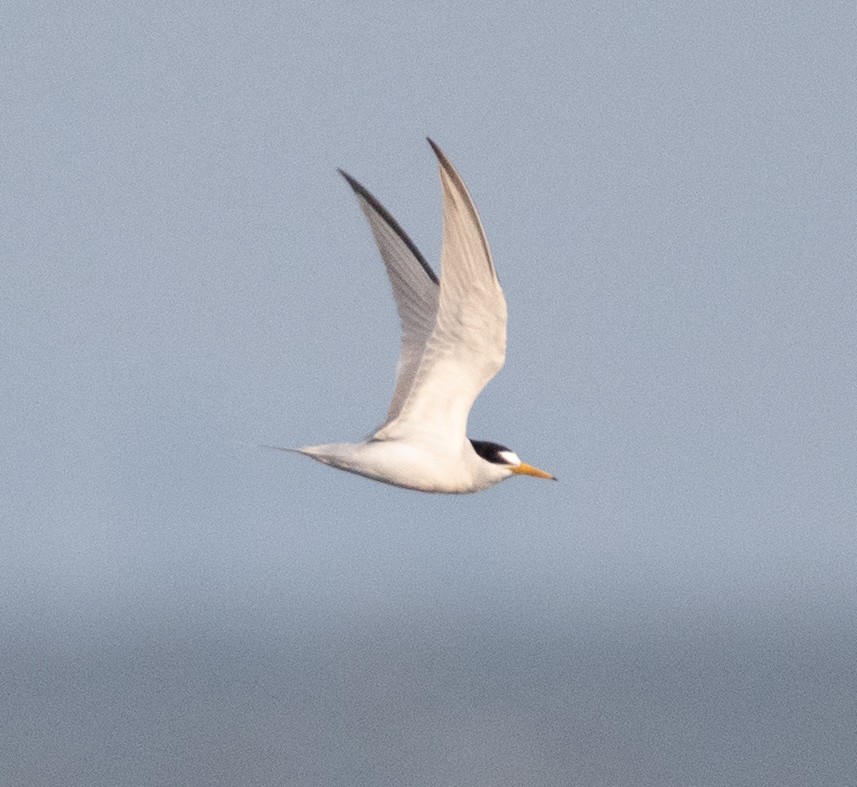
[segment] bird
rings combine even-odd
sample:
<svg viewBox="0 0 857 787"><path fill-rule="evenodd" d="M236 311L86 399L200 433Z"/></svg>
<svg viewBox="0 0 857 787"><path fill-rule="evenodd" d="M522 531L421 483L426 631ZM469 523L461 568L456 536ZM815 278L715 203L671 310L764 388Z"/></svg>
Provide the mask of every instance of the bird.
<svg viewBox="0 0 857 787"><path fill-rule="evenodd" d="M439 278L398 222L366 188L344 170L338 170L353 191L368 221L390 281L402 330L401 347L394 390L385 421L367 439L357 443L336 443L281 449L305 455L321 463L391 485L422 492L458 494L482 491L516 474L554 480L554 475L523 462L511 449L494 442L469 439L466 432L469 413L480 392L504 365L506 351L507 307L480 218L462 178L435 142L427 140L438 161L443 194L443 235Z"/></svg>

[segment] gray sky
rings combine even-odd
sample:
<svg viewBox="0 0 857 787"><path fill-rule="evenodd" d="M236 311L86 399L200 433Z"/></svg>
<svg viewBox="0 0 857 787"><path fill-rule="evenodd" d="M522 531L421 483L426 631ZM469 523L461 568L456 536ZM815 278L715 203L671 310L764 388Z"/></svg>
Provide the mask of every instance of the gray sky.
<svg viewBox="0 0 857 787"><path fill-rule="evenodd" d="M6 669L17 700L4 723L14 750L0 774L19 783L52 784L52 768L81 784L156 783L166 773L184 783L566 783L576 773L588 784L807 783L797 761L831 780L856 764L841 727L854 709L835 704L851 688L841 656L855 646L857 411L857 190L855 4L681 3L514 6L315 2L258 6L78 3L59 8L13 3L3 23L0 344L2 348L0 618L15 655ZM463 174L481 214L510 307L508 364L475 404L469 433L508 445L562 483L515 479L478 496L446 497L411 494L257 447L361 439L386 413L400 338L391 294L364 218L336 167L346 168L384 202L432 262L439 256L440 184L425 135L435 139ZM272 686L304 686L316 703L228 699L244 679L271 664ZM187 735L175 752L161 741L126 762L129 745L159 734L159 713ZM770 699L756 717L740 702L749 683ZM87 725L91 676L110 678ZM162 706L133 680L174 687ZM683 658L703 691L693 703L681 678ZM222 749L239 728L255 730L253 743ZM574 708L604 709L600 728ZM124 729L121 707L141 722ZM360 727L369 714L391 725ZM734 772L711 770L734 756ZM563 712L543 708L568 695ZM431 707L418 723L408 709ZM391 675L387 694L371 688ZM716 704L731 689L736 704Z"/></svg>

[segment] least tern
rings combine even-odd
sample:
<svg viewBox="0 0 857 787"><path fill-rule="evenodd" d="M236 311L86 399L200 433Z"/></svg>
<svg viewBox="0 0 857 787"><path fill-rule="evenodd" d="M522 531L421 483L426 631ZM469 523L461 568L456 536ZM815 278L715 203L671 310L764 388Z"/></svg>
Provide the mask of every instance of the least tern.
<svg viewBox="0 0 857 787"><path fill-rule="evenodd" d="M324 464L393 485L424 492L467 493L484 490L516 474L553 480L553 475L521 461L513 451L496 443L469 439L466 434L468 415L478 394L503 366L506 348L507 307L478 214L463 180L437 145L428 139L439 163L444 202L443 234L440 280L400 225L366 188L344 171L339 170L356 195L361 208L367 218L391 283L403 332L394 393L384 424L363 442L325 444L292 449Z"/></svg>

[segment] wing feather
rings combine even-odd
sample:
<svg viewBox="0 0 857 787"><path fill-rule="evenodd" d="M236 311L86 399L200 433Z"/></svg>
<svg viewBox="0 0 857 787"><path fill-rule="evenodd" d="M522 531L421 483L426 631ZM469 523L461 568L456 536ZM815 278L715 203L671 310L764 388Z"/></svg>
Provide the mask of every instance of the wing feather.
<svg viewBox="0 0 857 787"><path fill-rule="evenodd" d="M375 434L377 439L388 439L417 433L447 444L454 450L465 440L468 415L477 396L502 367L505 359L507 308L480 219L463 180L439 148L429 140L439 162L444 202L444 228L439 296L433 328L427 337L406 398L400 404L398 414Z"/></svg>
<svg viewBox="0 0 857 787"><path fill-rule="evenodd" d="M438 279L413 242L392 216L370 192L346 172L339 170L356 194L360 206L368 221L391 283L402 329L402 336L396 383L385 423L389 423L398 416L412 386L426 343L434 328L439 294Z"/></svg>

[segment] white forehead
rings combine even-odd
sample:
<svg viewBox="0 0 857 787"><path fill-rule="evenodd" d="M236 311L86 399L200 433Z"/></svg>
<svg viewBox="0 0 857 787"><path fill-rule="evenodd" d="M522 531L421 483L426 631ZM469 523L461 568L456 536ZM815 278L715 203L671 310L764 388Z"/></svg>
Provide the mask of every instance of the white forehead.
<svg viewBox="0 0 857 787"><path fill-rule="evenodd" d="M512 465L517 465L521 464L521 460L519 458L516 453L510 450L503 450L498 452L498 455L506 462Z"/></svg>

